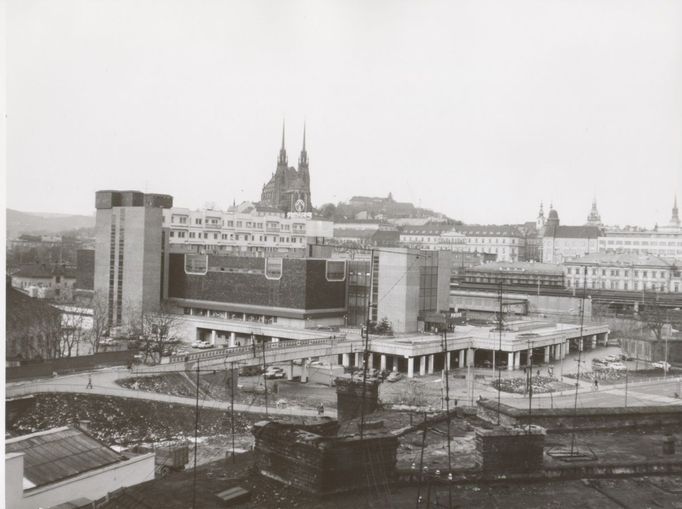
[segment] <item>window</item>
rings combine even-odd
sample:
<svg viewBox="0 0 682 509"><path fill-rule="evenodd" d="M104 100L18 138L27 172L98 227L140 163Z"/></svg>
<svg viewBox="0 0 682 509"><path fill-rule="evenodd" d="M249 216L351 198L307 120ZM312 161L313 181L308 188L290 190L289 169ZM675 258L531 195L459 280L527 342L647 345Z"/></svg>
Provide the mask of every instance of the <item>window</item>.
<svg viewBox="0 0 682 509"><path fill-rule="evenodd" d="M281 279L283 270L283 258L265 258L265 275L267 279L277 280Z"/></svg>
<svg viewBox="0 0 682 509"><path fill-rule="evenodd" d="M195 236L195 232L190 232L189 234L189 238L195 238L196 234Z"/></svg>
<svg viewBox="0 0 682 509"><path fill-rule="evenodd" d="M345 274L346 266L344 260L326 260L326 277L327 281L345 281Z"/></svg>
<svg viewBox="0 0 682 509"><path fill-rule="evenodd" d="M195 224L197 225L201 225L202 223L202 219L200 218L196 218L195 220Z"/></svg>
<svg viewBox="0 0 682 509"><path fill-rule="evenodd" d="M208 268L208 255L194 254L185 254L185 273L189 274L206 275Z"/></svg>
<svg viewBox="0 0 682 509"><path fill-rule="evenodd" d="M175 237L175 232L171 230L170 232L170 236L171 238Z"/></svg>

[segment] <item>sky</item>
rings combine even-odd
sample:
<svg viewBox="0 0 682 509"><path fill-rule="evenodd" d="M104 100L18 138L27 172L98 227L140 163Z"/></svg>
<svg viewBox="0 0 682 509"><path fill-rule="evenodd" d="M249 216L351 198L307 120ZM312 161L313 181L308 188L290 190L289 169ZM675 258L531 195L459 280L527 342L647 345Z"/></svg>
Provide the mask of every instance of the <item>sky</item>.
<svg viewBox="0 0 682 509"><path fill-rule="evenodd" d="M290 166L298 159L306 122L313 205L347 200L354 195L393 196L471 223L516 223L535 220L540 202L557 208L562 224L584 224L594 196L607 224L663 224L669 221L674 193L682 200L682 2L675 0L580 0L364 1L62 0L58 1L7 0L7 207L17 210L92 214L97 189L137 189L174 195L175 205L199 209L209 203L225 208L234 201L259 200L262 186L275 170L284 119Z"/></svg>

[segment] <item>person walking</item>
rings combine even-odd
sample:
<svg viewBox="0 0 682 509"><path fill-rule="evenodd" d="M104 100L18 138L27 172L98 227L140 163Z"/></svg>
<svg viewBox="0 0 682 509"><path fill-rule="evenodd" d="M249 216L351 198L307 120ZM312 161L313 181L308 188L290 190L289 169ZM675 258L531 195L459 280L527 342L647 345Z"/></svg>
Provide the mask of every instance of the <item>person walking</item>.
<svg viewBox="0 0 682 509"><path fill-rule="evenodd" d="M594 391L598 391L599 388L598 381L596 378L594 381Z"/></svg>
<svg viewBox="0 0 682 509"><path fill-rule="evenodd" d="M88 375L88 382L86 386L86 389L92 389L93 387L91 377L91 375Z"/></svg>

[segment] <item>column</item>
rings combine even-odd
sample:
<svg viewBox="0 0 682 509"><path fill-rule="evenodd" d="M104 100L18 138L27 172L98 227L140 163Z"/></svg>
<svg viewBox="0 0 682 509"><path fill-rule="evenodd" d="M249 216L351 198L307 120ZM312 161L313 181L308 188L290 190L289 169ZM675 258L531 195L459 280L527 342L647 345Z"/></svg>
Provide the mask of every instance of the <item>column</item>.
<svg viewBox="0 0 682 509"><path fill-rule="evenodd" d="M578 348L579 346L579 351L584 351L584 338L582 337L580 337L578 343L579 343Z"/></svg>
<svg viewBox="0 0 682 509"><path fill-rule="evenodd" d="M426 356L420 356L419 359L419 366L420 366L419 370L420 376L425 376L426 374L426 363L427 359Z"/></svg>
<svg viewBox="0 0 682 509"><path fill-rule="evenodd" d="M591 348L594 349L597 347L597 336L598 335L594 334L591 339Z"/></svg>
<svg viewBox="0 0 682 509"><path fill-rule="evenodd" d="M374 355L370 352L368 352L368 369L373 369L374 359Z"/></svg>
<svg viewBox="0 0 682 509"><path fill-rule="evenodd" d="M514 366L514 353L512 352L508 352L507 368L508 370L512 370Z"/></svg>
<svg viewBox="0 0 682 509"><path fill-rule="evenodd" d="M514 355L514 368L516 369L520 369L521 353L522 352L515 352Z"/></svg>
<svg viewBox="0 0 682 509"><path fill-rule="evenodd" d="M609 332L605 332L604 335L604 346L607 346L608 344L608 340Z"/></svg>
<svg viewBox="0 0 682 509"><path fill-rule="evenodd" d="M214 345L215 347L216 341L216 332L215 330L211 330L211 345Z"/></svg>
<svg viewBox="0 0 682 509"><path fill-rule="evenodd" d="M302 360L301 369L301 381L302 383L306 383L308 378L308 359L304 359Z"/></svg>
<svg viewBox="0 0 682 509"><path fill-rule="evenodd" d="M236 336L235 332L231 332L230 334L229 341L229 347L235 347L236 343Z"/></svg>
<svg viewBox="0 0 682 509"><path fill-rule="evenodd" d="M409 357L408 360L408 375L406 375L410 378L413 378L414 376L414 359L413 357Z"/></svg>
<svg viewBox="0 0 682 509"><path fill-rule="evenodd" d="M546 363L546 364L550 362L550 346L548 346L544 348L544 363Z"/></svg>
<svg viewBox="0 0 682 509"><path fill-rule="evenodd" d="M459 353L459 362L458 367L461 368L465 367L465 350L460 350Z"/></svg>
<svg viewBox="0 0 682 509"><path fill-rule="evenodd" d="M385 354L381 354L380 359L380 369L383 370L381 371L386 370L386 356Z"/></svg>
<svg viewBox="0 0 682 509"><path fill-rule="evenodd" d="M428 374L433 374L434 372L434 355L429 355L428 358L428 366L427 370ZM449 351L447 355L449 356Z"/></svg>
<svg viewBox="0 0 682 509"><path fill-rule="evenodd" d="M466 354L467 360L467 366L474 366L474 358L475 350L471 348L470 347L467 351L467 356Z"/></svg>
<svg viewBox="0 0 682 509"><path fill-rule="evenodd" d="M444 357L444 369L449 371L452 367L451 357L447 351Z"/></svg>
<svg viewBox="0 0 682 509"><path fill-rule="evenodd" d="M362 361L361 355L358 351L357 353L356 351L354 361L354 366L357 368L361 368L362 366L361 360Z"/></svg>
<svg viewBox="0 0 682 509"><path fill-rule="evenodd" d="M342 365L345 367L350 367L350 354L348 353L343 353L342 356Z"/></svg>
<svg viewBox="0 0 682 509"><path fill-rule="evenodd" d="M242 321L246 321L246 313L243 313L242 316Z"/></svg>
<svg viewBox="0 0 682 509"><path fill-rule="evenodd" d="M287 373L287 380L291 381L292 379L293 381L294 366L294 362L292 361L294 360L290 361L289 369Z"/></svg>

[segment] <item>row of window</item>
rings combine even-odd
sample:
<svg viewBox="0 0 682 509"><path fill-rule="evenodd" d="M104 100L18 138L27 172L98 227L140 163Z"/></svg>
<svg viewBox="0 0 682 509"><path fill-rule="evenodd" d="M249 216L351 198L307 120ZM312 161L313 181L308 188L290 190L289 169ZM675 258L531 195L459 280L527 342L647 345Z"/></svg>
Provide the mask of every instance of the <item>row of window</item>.
<svg viewBox="0 0 682 509"><path fill-rule="evenodd" d="M178 231L172 230L170 233L170 238L178 238L182 239L186 238L193 239L206 239L232 241L256 241L256 236L251 234L234 234L199 232L194 232ZM260 242L266 242L297 243L304 243L304 237L283 237L263 235L259 235L258 238Z"/></svg>
<svg viewBox="0 0 682 509"><path fill-rule="evenodd" d="M306 227L304 223L283 224L274 221L260 222L255 221L229 220L225 221L219 218L207 218L205 220L202 218L194 218L193 224L197 226L209 226L233 228L244 228L263 229L265 224L266 229L273 229L289 231L290 229L294 231L305 231ZM188 217L174 215L172 218L172 224L188 224Z"/></svg>
<svg viewBox="0 0 682 509"><path fill-rule="evenodd" d="M228 320L239 321L258 322L268 324L277 323L277 317L269 315L262 315L246 313L238 313L226 311L213 310L202 308L184 307L183 311L185 315L210 317L211 318L218 318Z"/></svg>
<svg viewBox="0 0 682 509"><path fill-rule="evenodd" d="M633 270L633 275L636 279L638 277L656 279L656 278L665 279L667 278L669 273L663 271ZM621 269L597 269L593 268L591 271L591 275L595 276L599 274L603 276L620 277L621 273ZM579 267L574 268L568 267L566 273L570 275L574 273L578 275L583 273L583 270ZM671 273L673 277L680 277L680 271L675 271ZM623 270L624 277L630 277L630 270Z"/></svg>
<svg viewBox="0 0 682 509"><path fill-rule="evenodd" d="M616 245L657 246L677 246L682 247L682 241L644 241L640 241L632 240L634 241L611 240L603 241L605 240L600 240L600 245Z"/></svg>

